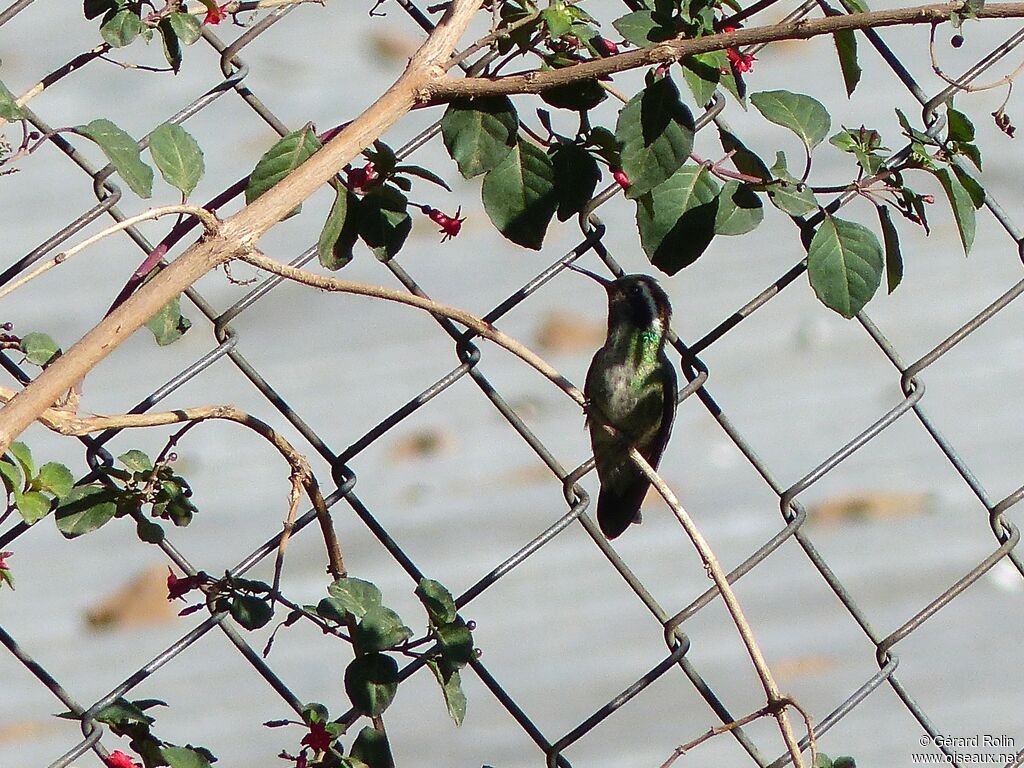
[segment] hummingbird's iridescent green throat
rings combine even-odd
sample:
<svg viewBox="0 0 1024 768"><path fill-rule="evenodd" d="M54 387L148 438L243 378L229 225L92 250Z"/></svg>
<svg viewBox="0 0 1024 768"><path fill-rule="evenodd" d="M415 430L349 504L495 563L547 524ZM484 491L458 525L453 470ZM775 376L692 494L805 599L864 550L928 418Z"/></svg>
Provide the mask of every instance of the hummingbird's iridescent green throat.
<svg viewBox="0 0 1024 768"><path fill-rule="evenodd" d="M612 281L570 263L569 268L589 276L604 287L608 296L608 329L605 345L594 355L583 390L588 402L588 413L599 417L588 420L592 445L601 486L597 507L597 518L603 533L610 539L619 535L634 521L639 522L641 505L650 483L629 458L628 449L634 446L655 470L670 435L675 413L677 389L675 372L664 350L671 314L670 300L655 279L647 275L628 275ZM621 436L612 436L599 424L601 419L616 429Z"/></svg>

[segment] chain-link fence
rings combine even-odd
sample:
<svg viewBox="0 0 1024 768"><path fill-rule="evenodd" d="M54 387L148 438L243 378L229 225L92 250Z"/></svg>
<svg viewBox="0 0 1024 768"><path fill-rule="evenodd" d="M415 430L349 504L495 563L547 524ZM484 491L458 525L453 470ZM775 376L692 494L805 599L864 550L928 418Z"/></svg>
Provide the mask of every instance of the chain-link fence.
<svg viewBox="0 0 1024 768"><path fill-rule="evenodd" d="M929 745L938 746L951 764L960 765L970 759L962 745L944 742L940 736L958 732L958 705L970 707L970 701L942 703L943 719L935 719L923 701L920 688L906 684L899 673L900 647L928 622L942 622L947 606L972 599L967 591L987 573L1008 563L1024 575L1024 566L1015 550L1020 532L1005 513L1024 496L1024 486L998 499L990 495L953 440L944 435L944 425L930 415L925 390L928 368L973 336L1011 303L1024 289L1024 279L1008 287L999 297L959 327L945 329L946 339L926 351L905 358L864 311L854 320L891 366L887 392L900 392L901 396L878 407L875 419L852 440L829 436L834 449L827 459L805 470L796 482L783 483L778 472L759 458L756 441L746 438L741 420L733 420L715 397L713 368L703 361L737 329L749 323L805 273L805 264L800 260L735 311L730 311L698 339L680 338L673 343L688 383L679 394L680 404L702 405L725 437L738 449L778 500L781 514L775 534L752 549L730 572L745 605L757 614L756 591L744 589L744 584L757 580L762 565L783 548L796 544L874 650L878 668L841 692L838 704L826 710L812 712L816 737L827 745L826 733L849 717L864 728L885 731L891 723L872 721L872 702L877 700L876 690L889 687L920 726L920 733L930 735ZM357 487L358 473L352 468L360 455L397 426L424 410L445 409L446 393L464 380L473 384L511 428L509 439L522 440L564 488L564 500L559 501L557 485L551 485L544 498L551 509L564 503L564 512L531 540L508 557L494 554L502 550L475 551L473 558L466 558L464 568L472 569L471 586L456 597L459 609L472 611L473 602L511 574L530 576L532 557L559 540L560 534L580 523L603 556L607 566L619 574L654 619L641 631L665 638L664 652L657 658L649 657L643 666L645 670L615 695L593 704L591 713L577 720L570 728L554 727L531 714L531 707L516 700L516 666L491 663L484 643L484 654L470 665L480 684L469 706L489 706L478 699L487 694L507 713L507 729L521 729L536 747L536 754L523 757L524 763L535 764L545 759L549 765L569 765L571 749L588 739L606 719L644 699L650 687L665 684L678 691L682 687L697 693L707 704L703 709L680 694L680 701L687 701L685 712L662 713L679 721L680 744L719 723L728 723L748 713L718 693L713 679L689 650L701 644L698 614L716 604L717 590L711 589L687 604L660 600L631 566L604 540L589 516L590 499L575 482L591 468L589 463L577 468L529 426L531 402L503 393L503 371L497 378L488 373L488 348L452 321L436 319L436 330L449 341L454 358L450 370L402 405L374 418L377 423L360 436L356 436L346 447L339 447L336 430L322 430L317 423L326 419L318 413L300 413L289 404L288 387L282 387L265 370L266 349L246 349L245 334L236 328L241 317L259 312L259 301L282 285L282 279L274 278L256 284L225 309L195 288L187 292L188 299L206 320L197 321L188 338L213 337L212 346L133 407L132 413L151 410L181 388L196 383L203 402L221 402L221 393L202 390L208 371L227 364L237 367L263 397L264 410L253 409L255 415L270 419L275 409L307 443L299 448L318 455L329 465L335 486L327 501L333 510L344 540L356 517L409 577L412 585L433 569L418 562L415 553L421 549L406 530L396 533L386 520L390 519ZM941 451L976 500L975 508L962 510L970 526L991 530L991 553L961 573L947 588L933 590L912 615L879 617L861 606L822 553L807 525L809 513L799 497L853 457L856 452L902 420L918 419L926 437ZM105 727L94 719L98 712L118 697L129 695L165 666L190 665L188 650L213 631L223 633L256 675L260 676L288 708L301 713L303 697L282 673L275 672L275 655L266 660L231 620L219 615L200 620L147 663L126 673L119 672L120 681L105 679L106 691L100 696L66 685L59 674L52 672L55 660L37 651L32 642L19 640L19 627L0 620L0 641L20 664L81 722L82 738L76 743L52 744L52 767L73 765L92 749L101 757L116 746ZM219 71L196 97L171 116L145 117L152 126L164 121L183 124L225 99L238 100L281 136L296 127L270 109L283 86L267 71L258 76L246 61L246 47L281 24L318 23L319 14L364 14L367 9L332 5L326 8L304 6L301 21L294 5L256 13L255 4L242 2L240 12L245 16L253 10L253 20L245 26L203 27L201 43L216 53ZM113 169L92 163L73 142L56 133L51 140L54 147L66 155L92 185L97 202L72 214L63 206L56 206L51 215L64 217L68 222L52 229L40 246L24 254L8 254L0 282L8 284L74 241L96 221L125 219L121 187L111 178ZM592 252L602 259L614 274L622 271L609 249L606 226L596 211L619 191L617 185L600 194L592 203L589 216L584 217L579 243L482 315L487 321L498 324L509 315L544 292L569 295L571 275L561 275L566 263ZM881 35L871 30L862 33L894 76L922 106L926 130L938 133L945 119L937 109L959 88L974 83L1024 41L1024 32L1015 31L989 53L976 61L957 82L934 93L926 92L911 73L917 67L906 64L891 51ZM733 739L749 761L761 766L782 766L792 759L781 749L777 736L753 726L733 728L719 740ZM42 92L75 88L75 78L83 68L109 67L110 48L101 46L75 57L42 79ZM265 532L268 540L248 553L238 552L232 575L243 575L266 560L272 560L280 537L271 533L279 523L277 513L264 509L251 520L254 527ZM992 216L982 223L1002 228L1008 240L1002 247L1018 254L1022 233L990 190L985 204ZM415 277L417 257L403 255L383 265L410 292L425 294ZM120 434L111 432L82 440L89 463L94 468L113 462L113 456L106 446ZM56 14L40 0L20 0L0 13L0 27L13 26L26 14ZM990 638L975 635L972 627L955 626L946 628L964 640L963 656L950 660L951 665L963 664L971 654L983 655ZM203 562L191 562L176 545L173 531L159 545L169 561L190 574L202 569L217 571ZM41 529L10 522L0 534L0 550L12 548ZM538 675L547 674L561 686L572 687L575 681L562 675L563 655L553 653L541 660ZM723 120L732 107L720 95L697 121L698 130ZM877 575L886 590L897 592L912 579L912 574L900 573L898 564ZM405 0L395 0L424 33L432 29L428 10ZM43 110L30 102L24 107L33 129L47 135L52 129ZM611 762L623 764L644 739L643 731L620 737L621 754ZM26 383L31 376L13 355L3 355L0 361L16 382ZM131 227L124 232L144 255L153 252L154 244L139 228ZM496 507L493 498L507 494L507 488L492 493L483 486L478 492L481 506L505 515L508 507ZM998 413L1014 410L1015 381L1007 381L1006 389L998 394ZM433 125L400 150L400 156L411 156L438 131ZM818 3L811 1L792 9L786 19L799 19L819 10ZM312 510L298 520L297 538L315 538L307 524L316 520ZM338 407L376 414L380 406L374 402L342 403ZM1018 765L1024 758L1024 748L1004 743L1002 751L1018 756L1007 764ZM300 266L316 258L315 246L302 251L292 263ZM757 378L758 351L750 351L749 370L742 375ZM802 626L792 626L792 642L796 647L806 640ZM984 374L998 380L1004 373L996 359ZM225 201L241 194L242 186L238 184L219 197ZM443 752L422 759L423 764L444 764ZM910 745L906 753L892 757L891 764L908 764ZM686 541L677 542L681 558L693 555ZM47 45L45 40L18 40L18 46ZM371 372L367 375L403 377L403 371ZM402 671L408 677L423 666L414 661ZM981 689L964 692L964 699L989 695ZM1010 150L995 148L988 161L998 165L1000 153ZM374 344L374 340L341 339L340 343ZM88 652L77 647L65 653L81 654L84 664ZM676 440L699 441L699 437L676 434ZM1006 670L1007 686L1016 686L1011 670ZM973 413L964 410L957 418L970 421ZM895 628L884 632L876 627L895 622ZM1015 660L1009 657L998 663L1012 668ZM575 648L570 655L586 654L587 648ZM5 184L19 184L19 177L4 179ZM79 182L67 171L69 187ZM399 326L387 332L401 335L405 331ZM622 667L633 670L635 657ZM355 721L359 715L353 711L345 719ZM615 616L604 616L603 622L616 622ZM288 654L286 643L275 654ZM292 375L309 376L309 372L296 370ZM327 374L320 385L331 386ZM734 663L741 666L743 658L737 654ZM437 744L443 745L445 736L439 734ZM751 688L757 693L756 681L750 681ZM424 331L418 325L413 338ZM223 547L230 549L232 541L224 541ZM1000 734L998 723L990 732ZM740 765L739 751L732 756ZM315 61L317 50L308 53ZM685 488L680 496L686 504ZM698 763L702 753L694 751ZM667 524L662 520L647 525ZM10 765L24 765L15 759ZM916 736L907 744L917 744Z"/></svg>

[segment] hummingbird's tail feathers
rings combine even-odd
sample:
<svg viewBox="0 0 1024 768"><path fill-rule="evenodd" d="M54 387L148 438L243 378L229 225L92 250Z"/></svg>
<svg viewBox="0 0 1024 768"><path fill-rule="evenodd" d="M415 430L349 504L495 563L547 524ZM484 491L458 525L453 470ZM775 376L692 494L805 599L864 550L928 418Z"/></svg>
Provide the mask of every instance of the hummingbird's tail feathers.
<svg viewBox="0 0 1024 768"><path fill-rule="evenodd" d="M632 482L619 489L612 487L601 487L597 505L597 519L602 532L609 540L618 537L633 523L640 521L640 506L650 485L644 477L640 482Z"/></svg>

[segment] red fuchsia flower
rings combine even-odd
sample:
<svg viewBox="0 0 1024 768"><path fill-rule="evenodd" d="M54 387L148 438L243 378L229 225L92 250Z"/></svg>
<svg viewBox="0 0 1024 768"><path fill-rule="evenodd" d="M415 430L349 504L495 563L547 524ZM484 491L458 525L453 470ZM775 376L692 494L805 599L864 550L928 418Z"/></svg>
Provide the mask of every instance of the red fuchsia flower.
<svg viewBox="0 0 1024 768"><path fill-rule="evenodd" d="M615 181L623 190L627 190L631 186L631 182L627 174L621 169L612 169L612 176Z"/></svg>
<svg viewBox="0 0 1024 768"><path fill-rule="evenodd" d="M333 741L333 737L328 732L324 724L320 722L314 722L309 725L310 730L308 734L301 740L300 744L311 749L316 753L326 752L330 747Z"/></svg>
<svg viewBox="0 0 1024 768"><path fill-rule="evenodd" d="M378 178L378 175L372 162L368 162L361 168L351 168L346 171L349 188L353 191L361 191Z"/></svg>
<svg viewBox="0 0 1024 768"><path fill-rule="evenodd" d="M229 2L208 10L204 18L204 24L213 25L218 25L226 15L225 10Z"/></svg>
<svg viewBox="0 0 1024 768"><path fill-rule="evenodd" d="M757 60L752 54L739 52L736 48L727 48L726 53L731 66L736 72L741 73L751 72L753 69L753 62Z"/></svg>
<svg viewBox="0 0 1024 768"><path fill-rule="evenodd" d="M0 570L8 570L9 566L6 561L7 558L13 556L14 553L10 551L4 551L0 553Z"/></svg>
<svg viewBox="0 0 1024 768"><path fill-rule="evenodd" d="M930 194L926 195L922 195L921 198L922 202L926 204L934 204L935 200L934 196Z"/></svg>
<svg viewBox="0 0 1024 768"><path fill-rule="evenodd" d="M129 755L119 750L109 753L109 755L106 759L106 763L109 768L142 768L141 765L133 761Z"/></svg>
<svg viewBox="0 0 1024 768"><path fill-rule="evenodd" d="M426 215L436 224L440 227L439 233L443 234L442 243L456 236L460 233L462 224L466 219L464 217L460 218L461 206L458 208L454 217L449 216L440 211L429 206L421 206L422 212Z"/></svg>
<svg viewBox="0 0 1024 768"><path fill-rule="evenodd" d="M619 53L619 47L615 42L605 37L598 36L591 41L595 48L604 56L611 56Z"/></svg>
<svg viewBox="0 0 1024 768"><path fill-rule="evenodd" d="M168 567L169 573L167 579L168 601L172 601L176 599L180 599L184 600L184 595L200 586L203 582L202 576L198 575L180 578Z"/></svg>

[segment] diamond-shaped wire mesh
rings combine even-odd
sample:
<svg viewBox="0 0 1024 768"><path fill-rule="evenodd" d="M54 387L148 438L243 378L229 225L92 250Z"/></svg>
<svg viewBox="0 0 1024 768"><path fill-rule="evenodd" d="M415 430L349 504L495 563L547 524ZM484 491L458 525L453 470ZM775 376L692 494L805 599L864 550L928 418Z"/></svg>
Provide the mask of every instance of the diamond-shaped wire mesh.
<svg viewBox="0 0 1024 768"><path fill-rule="evenodd" d="M1017 318L1020 232L994 194L1018 165L997 135L986 154L989 215L979 218L978 256L965 265L927 251L955 248L954 232L940 223L932 240L908 239L908 303L954 302L956 308L883 303L884 324L863 312L847 324L810 305L796 226L777 243L755 231L740 254L711 253L669 287L676 305L677 358L689 384L680 393L679 424L662 469L732 571L736 590L786 689L811 708L820 748L898 765L942 734L1012 734L1017 712L1013 608L1024 567L1015 551L1020 532L1006 513L1024 495L1015 464L991 444L1016 448ZM112 413L232 401L286 432L334 484L329 500L352 573L378 581L397 608L424 574L451 585L463 614L476 619L481 656L466 675L470 715L460 732L451 727L429 674L416 661L387 720L399 764L660 764L676 745L763 706L762 691L690 544L656 508L613 550L590 523L588 498L571 490L587 455L578 409L531 372L452 322L355 298L318 294L271 278L247 286L210 275L187 293L195 326L177 346L156 352L141 333L86 381L89 408ZM333 644L305 629L284 633L266 661L256 641L222 617L178 620L173 641L160 629L127 630L112 644L73 630L69 603L45 595L61 583L77 608L152 558L130 531L108 532L65 545L50 528L7 522L0 549L17 548L21 603L5 593L0 640L9 652L0 675L26 694L0 704L0 765L88 766L120 743L93 716L116 697L178 693L160 721L184 740L207 745L228 764L272 760L293 738L259 726L318 697L342 709L341 661ZM430 27L430 12L404 0L381 21L345 4L286 6L255 15L247 26L205 27L179 78L116 68L104 46L84 53L79 34L54 35L67 13L38 0L20 0L0 13L7 84L18 93L40 80L46 87L27 106L34 130L105 115L139 135L166 121L186 123L205 149L211 178L238 179L271 140L308 120L336 124L359 112L399 66L374 60L367 45L408 47ZM550 237L547 252L568 244L550 265L496 245L484 226L443 247L417 232L401 256L385 265L359 259L345 271L458 303L517 336L529 336L544 313L567 309L602 318L601 298L562 269L569 259L598 257L619 274L618 254L635 249L608 189L574 237L568 224ZM223 424L200 428L196 484L199 518L161 543L164 561L192 570L268 573L286 503L287 473L256 439ZM137 205L89 150L59 137L4 183L33 214L3 263L3 284ZM70 283L61 298L42 280L12 314L67 340L85 331L117 291L118 275L152 250L157 225L145 225L90 258L61 266ZM866 89L902 106L919 101L929 130L939 131L952 86L930 92L929 66L919 47L898 57L877 32L866 33L879 58L865 63ZM870 514L876 489L925 486L957 512L815 527L805 502L857 488ZM781 766L790 761L776 732L762 721L718 737L692 753L694 764ZM289 549L283 591L314 603L327 583L310 511ZM316 255L298 218L276 228L263 242L265 252L304 265ZM114 432L81 440L93 468L148 437ZM1016 28L968 72L964 84L984 75L1024 39ZM429 147L436 115L411 114L404 155ZM701 130L746 118L721 95L698 121ZM821 45L780 67L789 80L829 54ZM554 350L551 359L579 382L589 356ZM409 455L395 434L441 445L434 456ZM39 455L68 449L34 427L29 439ZM40 727L37 717L60 707L79 719ZM326 49L331 36L364 44L358 55ZM31 375L9 354L0 361L17 383ZM335 83L349 101L339 116L336 97L309 85ZM902 511L919 503L908 493L881 502ZM819 8L809 1L785 11L800 19ZM312 198L303 219L325 212L326 199ZM952 745L941 748L953 765L970 760Z"/></svg>

